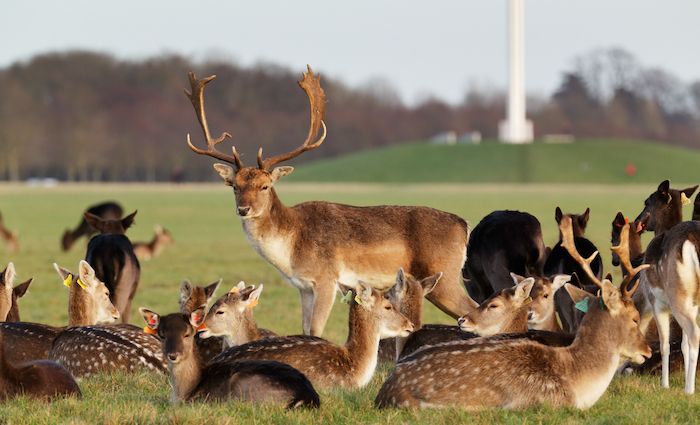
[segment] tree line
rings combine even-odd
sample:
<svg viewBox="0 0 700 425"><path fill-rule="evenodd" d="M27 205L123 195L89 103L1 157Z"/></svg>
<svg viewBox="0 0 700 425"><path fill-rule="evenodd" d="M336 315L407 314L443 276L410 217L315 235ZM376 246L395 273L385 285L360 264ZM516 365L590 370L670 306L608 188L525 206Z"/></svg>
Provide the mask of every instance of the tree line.
<svg viewBox="0 0 700 425"><path fill-rule="evenodd" d="M191 105L182 92L187 85L186 73L192 69L200 76L217 74L217 80L209 85L206 97L207 114L212 132L229 131L245 162L253 163L259 145L269 154L290 150L304 140L308 127L308 103L296 83L301 73L268 63L247 67L224 61L194 62L178 55L166 55L135 61L117 59L107 54L83 50L39 55L0 70L0 180L17 180L33 177L52 177L73 181L128 181L213 180L210 161L196 156L185 146L185 134L191 133L195 141L203 142ZM549 98L529 97L529 113L537 135L564 134L582 137L640 138L700 148L700 81L687 85L665 70L643 68L631 54L617 48L591 52L577 58L572 67L563 74L560 86ZM446 130L461 132L479 131L487 139L496 137L498 124L505 112L505 92L475 87L468 90L461 103L453 105L432 97L414 105L405 105L389 83L378 81L353 89L319 71L328 98L327 115L329 134L323 148L304 154L303 161L396 143L423 140Z"/></svg>

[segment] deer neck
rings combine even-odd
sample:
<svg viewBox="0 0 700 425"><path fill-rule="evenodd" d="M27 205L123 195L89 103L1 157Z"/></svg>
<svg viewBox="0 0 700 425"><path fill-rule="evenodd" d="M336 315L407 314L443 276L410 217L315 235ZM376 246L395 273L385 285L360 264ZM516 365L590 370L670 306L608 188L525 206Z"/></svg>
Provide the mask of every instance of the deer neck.
<svg viewBox="0 0 700 425"><path fill-rule="evenodd" d="M75 279L71 284L69 296L69 326L85 326L94 325L96 321L96 315L95 308L90 295L78 285Z"/></svg>
<svg viewBox="0 0 700 425"><path fill-rule="evenodd" d="M671 210L668 214L664 214L663 219L655 226L654 235L657 236L660 234L664 233L676 225L682 222L682 206L673 204L673 206L669 205L669 207Z"/></svg>
<svg viewBox="0 0 700 425"><path fill-rule="evenodd" d="M506 322L500 333L522 333L527 332L528 326L528 309L525 307L521 307L516 311L514 315L509 318L508 322Z"/></svg>
<svg viewBox="0 0 700 425"><path fill-rule="evenodd" d="M358 386L362 387L371 379L377 364L380 335L379 334L379 326L371 311L367 311L364 307L352 302L349 314L349 332L345 347L349 355L351 373L355 379Z"/></svg>
<svg viewBox="0 0 700 425"><path fill-rule="evenodd" d="M164 245L157 235L156 235L151 242L148 243L147 246L149 250L152 254L153 256L157 256L160 255L164 248Z"/></svg>
<svg viewBox="0 0 700 425"><path fill-rule="evenodd" d="M224 336L224 343L227 349L228 348L260 339L260 335L259 330L252 315L252 312L248 310L244 315L241 321L237 325L232 327L232 332Z"/></svg>
<svg viewBox="0 0 700 425"><path fill-rule="evenodd" d="M171 398L171 403L178 403L187 399L195 388L199 383L201 379L203 364L200 354L197 348L196 344L192 344L193 348L186 358L175 364L168 360L168 367L170 374L170 381L172 389Z"/></svg>
<svg viewBox="0 0 700 425"><path fill-rule="evenodd" d="M249 236L257 239L283 232L294 226L294 215L293 210L284 205L277 195L274 188L272 187L270 197L271 197L269 206L267 210L257 217L242 220L244 229Z"/></svg>

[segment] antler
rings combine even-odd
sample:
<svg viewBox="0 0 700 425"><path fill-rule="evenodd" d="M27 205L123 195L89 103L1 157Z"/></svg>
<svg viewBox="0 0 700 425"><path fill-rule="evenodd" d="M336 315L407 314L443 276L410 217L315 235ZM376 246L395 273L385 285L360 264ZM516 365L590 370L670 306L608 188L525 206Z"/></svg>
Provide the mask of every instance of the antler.
<svg viewBox="0 0 700 425"><path fill-rule="evenodd" d="M625 224L622 228L620 234L620 241L618 245L611 247L611 251L617 254L624 269L627 273L627 275L633 277L643 270L651 266L648 264L642 264L635 268L632 266L629 254L629 225Z"/></svg>
<svg viewBox="0 0 700 425"><path fill-rule="evenodd" d="M302 145L298 147L293 151L266 159L262 159L262 148L258 149L257 160L259 168L264 170L268 170L275 165L282 162L296 157L307 151L317 148L322 144L326 136L326 126L323 120L325 115L325 104L326 100L324 91L320 84L320 76L315 76L310 66L307 64L307 71L303 75L303 79L297 83L304 90L309 100L310 108L310 126L307 138ZM321 137L313 143L310 141L318 134L320 127L324 128Z"/></svg>
<svg viewBox="0 0 700 425"><path fill-rule="evenodd" d="M559 226L562 236L561 246L566 249L572 258L580 265L587 275L598 287L602 288L602 283L593 272L590 265L598 254L598 251L594 252L589 258L585 259L578 252L575 245L573 233L572 221L570 216L566 215L560 221Z"/></svg>
<svg viewBox="0 0 700 425"><path fill-rule="evenodd" d="M190 134L187 135L187 142L191 150L198 154L209 156L234 165L238 171L243 166L235 147L232 148L232 155L228 155L221 152L216 149L216 145L231 137L231 135L227 132L222 133L218 138L212 139L208 126L204 106L204 89L207 84L217 77L214 75L201 79L197 79L194 72L189 72L188 77L192 91L184 90L193 105L196 114L203 131L207 146L207 150L196 147L192 144Z"/></svg>

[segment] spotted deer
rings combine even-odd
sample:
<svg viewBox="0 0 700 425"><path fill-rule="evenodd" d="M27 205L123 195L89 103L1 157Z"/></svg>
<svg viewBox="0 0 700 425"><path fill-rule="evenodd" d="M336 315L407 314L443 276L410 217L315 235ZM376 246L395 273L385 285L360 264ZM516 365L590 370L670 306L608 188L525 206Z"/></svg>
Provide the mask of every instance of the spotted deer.
<svg viewBox="0 0 700 425"><path fill-rule="evenodd" d="M149 242L133 242L133 249L135 254L139 260L149 260L160 255L166 247L174 243L174 239L169 231L158 224L154 229L154 238Z"/></svg>
<svg viewBox="0 0 700 425"><path fill-rule="evenodd" d="M1 212L0 215L0 239L4 240L7 245L7 248L10 253L14 253L18 252L20 248L19 243L19 237L17 232L9 230L7 227L6 228L4 222Z"/></svg>
<svg viewBox="0 0 700 425"><path fill-rule="evenodd" d="M290 166L274 167L320 146L326 138L326 126L323 120L325 111L325 95L318 78L309 68L299 83L309 99L311 114L310 127L306 140L293 151L264 159L260 148L257 158L257 167L244 166L235 148L230 156L216 149L216 145L231 137L228 133L212 139L204 109L204 89L216 76L197 79L193 73L189 74L191 90L187 92L203 131L207 149L195 147L188 134L187 144L195 153L212 157L229 164L214 164L215 169L227 185L232 187L237 208L247 238L256 251L276 268L300 291L304 334L317 336L322 334L334 302L337 282L352 282L363 280L379 290L387 288L399 266L420 279L442 271L445 275L428 297L439 309L456 318L470 311L471 306L462 283L461 272L465 260L469 229L468 224L458 216L426 207L400 206L359 207L318 201L301 203L293 207L286 207L278 197L273 186L279 179L294 171ZM322 128L322 135L315 139Z"/></svg>
<svg viewBox="0 0 700 425"><path fill-rule="evenodd" d="M349 312L348 337L345 345L340 346L318 337L302 335L266 338L230 348L213 360L241 360L245 359L274 360L289 364L304 373L317 389L337 388L361 388L367 385L373 376L377 363L379 341L383 338L399 336L406 336L413 331L413 324L393 307L391 302L381 292L360 281L355 289L339 284L343 297L350 305Z"/></svg>
<svg viewBox="0 0 700 425"><path fill-rule="evenodd" d="M648 301L651 305L658 332L662 362L662 387L669 388L670 326L671 314L676 319L683 332L681 347L684 359L685 392L692 395L695 391L695 383L700 337L700 329L697 323L698 310L700 306L700 260L698 254L700 247L700 222L693 221L673 223L682 219L682 205L690 203L689 199L698 186L680 190L671 189L667 179L645 200L645 206L637 220L648 217L646 228L655 232L655 236L647 246L644 261L651 267L640 277Z"/></svg>
<svg viewBox="0 0 700 425"><path fill-rule="evenodd" d="M288 365L273 361L233 361L225 359L216 360L207 364L200 357L198 347L193 338L197 328L205 321L204 309L200 307L189 315L178 313L163 316L144 308L139 309L147 325L160 338L163 354L167 360L172 390L171 403L196 400L205 401L219 401L234 399L257 403L264 402L283 404L289 408L298 407L307 407L318 408L320 404L319 396L307 378L299 371Z"/></svg>
<svg viewBox="0 0 700 425"><path fill-rule="evenodd" d="M456 406L470 409L499 408L521 408L544 403L555 406L568 406L584 409L593 405L603 394L614 376L621 358L629 358L639 364L652 354L638 328L639 315L630 299L637 286L627 289L627 280L618 288L606 279L600 283L600 296L595 296L569 284L564 287L577 304L588 309L570 346L554 347L522 339L484 341L480 344L471 344L467 341L444 344L418 351L398 364L382 386L375 400L376 407L435 407ZM570 217L561 220L571 226Z"/></svg>
<svg viewBox="0 0 700 425"><path fill-rule="evenodd" d="M54 362L45 360L22 361L16 363L7 359L5 351L14 349L4 344L4 334L0 331L0 400L21 396L51 400L58 397L74 396L81 397L81 391L71 374L65 368Z"/></svg>
<svg viewBox="0 0 700 425"><path fill-rule="evenodd" d="M13 263L11 261L0 274L0 322L16 322L20 321L18 301L25 294L33 280L33 277L13 287L16 276L16 271Z"/></svg>
<svg viewBox="0 0 700 425"><path fill-rule="evenodd" d="M77 275L54 263L54 267L59 275L63 284L69 288L68 305L68 327L76 327L92 325L113 323L119 319L119 313L109 299L108 291L104 284L94 277L94 271L86 261L80 261L78 268L79 272ZM6 350L5 355L10 363L17 364L29 360L47 359L54 340L66 327L57 327L38 323L22 322L6 322L0 324Z"/></svg>
<svg viewBox="0 0 700 425"><path fill-rule="evenodd" d="M132 300L136 292L140 277L140 264L134 252L133 247L129 239L125 234L127 229L132 225L137 211L135 211L129 215L119 220L103 219L90 213L85 213L85 218L89 225L100 233L89 241L85 259L95 270L97 278L104 282L110 294L110 298L119 311L123 323L128 323Z"/></svg>
<svg viewBox="0 0 700 425"><path fill-rule="evenodd" d="M261 283L257 288L253 285L247 287L244 282L240 282L227 293L219 298L212 306L206 315L204 326L200 328L199 335L203 338L222 337L224 342L224 348L228 348L264 338L278 336L273 331L258 328L253 317L253 309L258 304L263 288Z"/></svg>
<svg viewBox="0 0 700 425"><path fill-rule="evenodd" d="M68 251L79 238L86 236L88 238L97 232L90 225L85 218L83 213L81 220L74 230L66 229L61 239L61 247L63 251ZM116 202L110 201L105 202L90 206L85 212L92 214L105 220L119 220L123 214L123 207Z"/></svg>

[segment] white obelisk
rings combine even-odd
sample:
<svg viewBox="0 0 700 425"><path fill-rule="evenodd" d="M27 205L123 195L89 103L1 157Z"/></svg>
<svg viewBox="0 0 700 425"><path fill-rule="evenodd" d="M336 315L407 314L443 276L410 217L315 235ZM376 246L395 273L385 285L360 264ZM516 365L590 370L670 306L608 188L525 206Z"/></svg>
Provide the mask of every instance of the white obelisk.
<svg viewBox="0 0 700 425"><path fill-rule="evenodd" d="M507 112L507 119L501 122L499 126L499 136L502 141L508 143L530 143L533 139L533 129L532 122L526 119L526 108L524 82L524 0L509 0L509 25L510 81Z"/></svg>

